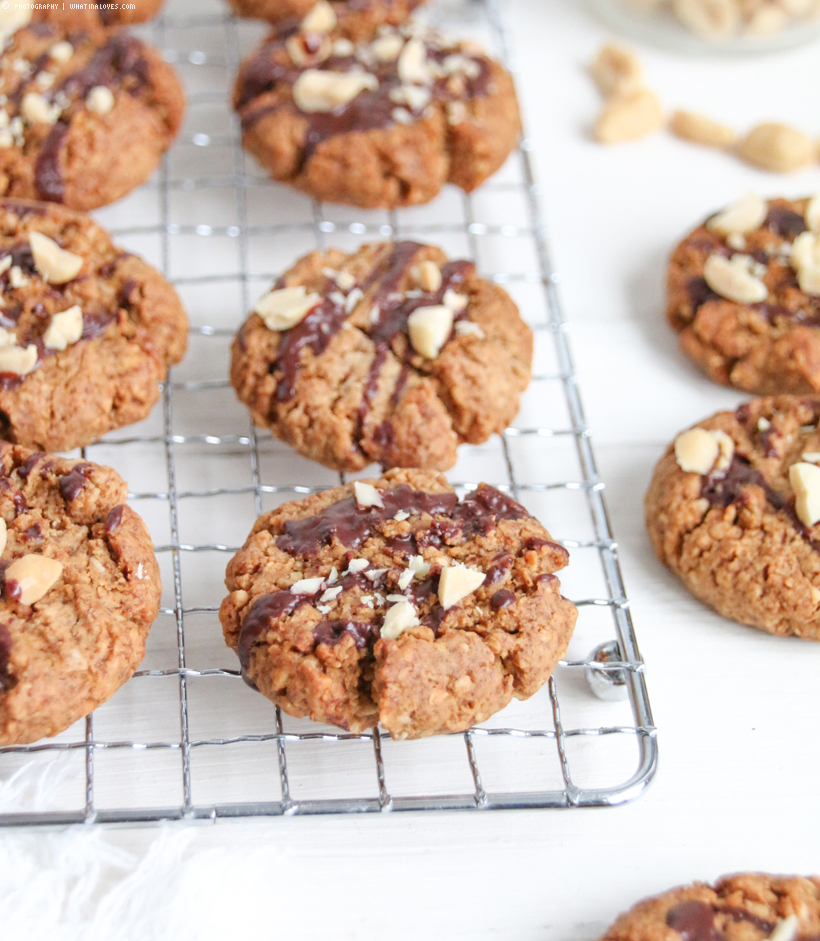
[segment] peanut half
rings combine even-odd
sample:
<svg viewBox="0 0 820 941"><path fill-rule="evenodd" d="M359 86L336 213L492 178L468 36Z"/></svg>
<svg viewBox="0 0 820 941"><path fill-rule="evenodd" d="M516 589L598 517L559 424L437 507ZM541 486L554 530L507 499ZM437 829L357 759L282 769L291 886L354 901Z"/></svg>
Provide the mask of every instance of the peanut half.
<svg viewBox="0 0 820 941"><path fill-rule="evenodd" d="M611 144L639 139L657 131L663 126L664 118L660 103L656 95L647 89L641 89L632 94L612 97L605 105L594 126L593 133L596 140L604 144Z"/></svg>
<svg viewBox="0 0 820 941"><path fill-rule="evenodd" d="M815 158L814 145L808 136L793 128L777 123L764 123L753 128L741 142L738 149L739 156L752 165L774 172L791 172L812 163Z"/></svg>
<svg viewBox="0 0 820 941"><path fill-rule="evenodd" d="M678 137L700 145L724 149L730 147L736 139L736 134L733 129L700 114L692 112L678 110L673 113L670 122L670 131Z"/></svg>

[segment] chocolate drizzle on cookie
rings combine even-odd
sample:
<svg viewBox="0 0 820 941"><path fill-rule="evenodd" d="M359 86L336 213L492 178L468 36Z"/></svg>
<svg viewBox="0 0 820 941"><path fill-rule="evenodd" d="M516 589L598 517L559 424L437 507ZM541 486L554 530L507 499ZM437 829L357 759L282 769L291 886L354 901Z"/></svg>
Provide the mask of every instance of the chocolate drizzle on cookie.
<svg viewBox="0 0 820 941"><path fill-rule="evenodd" d="M43 94L49 101L53 101L58 94L73 101L73 107L82 106L88 93L95 87L119 85L133 96L137 96L149 82L149 67L140 41L124 33L114 36L96 51L84 68L70 74ZM73 114L69 107L53 126L40 149L35 163L34 180L40 198L61 204L65 198L65 185L60 160L69 131Z"/></svg>
<svg viewBox="0 0 820 941"><path fill-rule="evenodd" d="M306 126L302 160L307 161L324 141L340 135L383 129L395 124L396 93L402 86L398 71L398 58L387 62L367 61L367 71L378 79L378 88L361 92L347 104L325 113L306 113L298 110L289 95L284 98L280 94L283 87L293 86L304 71L311 69L344 73L362 69L362 62L354 55L332 55L322 60L316 57L323 37L305 33L302 39L306 60L304 65L295 65L286 46L296 36L279 30L254 57L243 65L237 85L235 103L241 114L243 128L247 130L267 115L287 108L305 118ZM458 45L444 48L432 39L424 42L427 61L440 65L449 55L458 54L471 63L471 74L464 74L461 87L454 91L447 75L436 76L425 87L430 93L430 100L445 103L483 97L490 93L490 68L487 58L463 53ZM416 120L424 113L426 105L417 112L407 112ZM263 100L256 106L257 99L276 94L276 100Z"/></svg>
<svg viewBox="0 0 820 941"><path fill-rule="evenodd" d="M711 506L725 508L732 504L741 502L743 498L743 491L746 487L755 486L762 490L768 503L775 511L784 512L789 518L798 534L808 542L815 551L820 551L820 542L812 539L811 530L800 521L796 514L793 498L772 488L765 479L761 472L754 468L749 460L735 451L730 466L726 471L704 477L701 487L701 497L706 499Z"/></svg>
<svg viewBox="0 0 820 941"><path fill-rule="evenodd" d="M113 508L109 513L105 522L105 529L106 533L111 534L121 525L123 514L125 508L124 505L120 505Z"/></svg>
<svg viewBox="0 0 820 941"><path fill-rule="evenodd" d="M35 162L34 177L35 184L38 195L41 199L52 202L63 203L65 196L65 186L60 159L70 128L69 122L65 120L59 120L54 124L42 145Z"/></svg>
<svg viewBox="0 0 820 941"><path fill-rule="evenodd" d="M378 315L367 331L376 348L369 372L364 384L359 411L359 427L360 431L377 395L380 374L387 359L387 352L399 334L406 333L408 320L413 311L420 307L440 304L447 290L456 288L474 273L475 266L469 261L454 261L442 266L442 286L435 292L419 292L418 296L408 297L398 290L415 256L425 247L409 240L395 244L391 252L363 283L352 287L349 294L358 289L365 294L377 285L369 301ZM348 319L349 311L340 301L334 283L329 279L324 298L299 324L283 333L276 359L271 366L271 371L279 374L275 399L280 403L288 402L293 398L304 349L310 349L314 356L321 356ZM403 359L408 359L413 351L407 346L399 353ZM407 375L403 370L397 384L397 390L406 383ZM457 313L454 319L464 319L467 315L466 311ZM389 431L385 429L382 437L389 438Z"/></svg>
<svg viewBox="0 0 820 941"><path fill-rule="evenodd" d="M746 922L766 937L770 936L777 926L775 922L760 917L742 907L730 905L714 904L699 900L687 900L676 905L667 912L666 925L679 933L684 941L724 941L724 935L718 928L715 920L716 916L722 914L737 922ZM810 936L797 934L794 941L820 941L820 936Z"/></svg>
<svg viewBox="0 0 820 941"><path fill-rule="evenodd" d="M501 589L494 594L491 599L491 605L494 610L500 610L512 606L516 600L514 593L505 589Z"/></svg>
<svg viewBox="0 0 820 941"><path fill-rule="evenodd" d="M294 594L288 591L280 591L262 596L254 602L245 618L239 635L237 652L243 674L249 669L251 651L255 645L276 620L295 612L297 608L311 600L311 596Z"/></svg>
<svg viewBox="0 0 820 941"><path fill-rule="evenodd" d="M277 402L287 402L293 397L303 349L309 348L315 356L321 355L347 319L348 314L344 306L338 304L329 297L325 297L300 323L283 334L280 349L272 369L282 372L277 385Z"/></svg>
<svg viewBox="0 0 820 941"><path fill-rule="evenodd" d="M483 484L460 503L454 493L431 494L414 490L405 484L381 492L383 507L360 508L352 497L335 502L318 514L301 520L285 520L282 525L284 531L276 540L276 547L292 556L309 557L336 541L349 550L360 546L400 511L446 517L433 522L429 528L409 538L402 548L409 553L424 543L424 536L437 527L438 538L451 543L489 533L500 520L519 520L530 516L522 506L492 487ZM237 650L243 674L247 672L253 648L278 619L292 615L304 604L316 605L327 586L323 584L314 594L296 594L286 589L261 596L253 603L241 626ZM314 642L334 646L349 634L358 648L374 643L379 631L374 625L357 622L327 619L314 628ZM344 593L356 588L364 594L385 587L386 572L374 573L348 573L337 583ZM438 592L440 570L436 568L409 585L404 594L408 601L418 606ZM420 620L422 625L438 633L447 614L445 609L437 606ZM504 554L496 563L499 571L508 571L512 564L512 556ZM497 592L502 596L495 608L508 606L504 592ZM501 580L495 572L494 580Z"/></svg>
<svg viewBox="0 0 820 941"><path fill-rule="evenodd" d="M715 910L713 906L705 902L694 900L690 900L681 903L672 908L667 915L666 922L668 926L679 933L684 941L722 941L723 937L716 927L715 922Z"/></svg>
<svg viewBox="0 0 820 941"><path fill-rule="evenodd" d="M93 465L86 463L77 464L71 471L59 478L59 489L63 498L68 504L75 500L85 487L89 477L93 471Z"/></svg>
<svg viewBox="0 0 820 941"><path fill-rule="evenodd" d="M325 620L314 628L313 635L314 641L317 645L324 644L330 647L334 647L346 636L352 637L355 645L358 649L362 649L374 643L378 635L378 627L374 624L345 620Z"/></svg>
<svg viewBox="0 0 820 941"><path fill-rule="evenodd" d="M316 554L322 545L331 545L334 540L349 548L356 548L366 541L386 521L393 518L399 511L451 516L456 510L458 499L454 493L431 494L416 491L405 484L385 491L382 495L383 507L373 507L361 510L353 497L346 498L331 505L317 515L300 520L288 520L283 523L284 533L277 538L276 543L281 550L296 556L310 556Z"/></svg>
<svg viewBox="0 0 820 941"><path fill-rule="evenodd" d="M804 215L782 205L772 205L769 209L764 225L780 238L791 241L808 229Z"/></svg>
<svg viewBox="0 0 820 941"><path fill-rule="evenodd" d="M444 520L434 520L429 529L415 535L416 545L435 544L426 535L434 530L436 544L449 543L476 535L486 535L501 520L518 520L529 516L523 507L496 489L483 484L460 503L454 493L431 494L416 491L405 484L384 491L381 496L384 506L360 509L352 496L336 502L317 515L300 520L288 520L283 523L284 533L276 539L277 548L296 556L312 556L324 545L330 545L335 540L348 548L356 548L377 532L380 526L401 511L413 514L425 513L431 516L444 516Z"/></svg>
<svg viewBox="0 0 820 941"><path fill-rule="evenodd" d="M399 242L387 260L386 271L379 281L379 287L371 299L376 318L367 331L376 348L365 384L359 410L358 439L362 437L365 423L378 390L381 374L390 350L401 360L402 366L390 399L390 406L395 410L408 379L415 354L407 341L399 348L396 343L397 337L406 335L409 318L414 311L423 307L440 305L447 291L456 289L475 273L475 264L462 260L445 263L441 269L442 283L436 292L419 292L412 298L397 291L416 253L424 247L414 242ZM388 419L373 432L376 443L385 451L389 451L392 443L392 428ZM454 322L468 317L467 308L454 314Z"/></svg>
<svg viewBox="0 0 820 941"><path fill-rule="evenodd" d="M5 693L14 687L17 682L16 678L11 674L10 667L10 658L12 643L10 631L7 625L0 623L0 693Z"/></svg>
<svg viewBox="0 0 820 941"><path fill-rule="evenodd" d="M47 358L55 355L59 351L45 346L44 337L53 315L49 308L58 313L72 305L65 297L65 293L61 286L54 286L43 280L36 266L30 243L26 240L0 250L0 260L11 257L11 263L8 269L0 274L0 284L7 295L11 295L10 270L18 267L24 278L40 278L37 290L30 295L22 288L22 300L15 300L13 296L7 296L6 304L0 311L0 326L6 329L14 330L17 344L23 348L30 344L37 348L37 367ZM100 306L95 309L83 310L83 328L80 340L90 340L102 335L117 316L116 310ZM26 377L13 373L0 374L0 388L10 390L20 385ZM127 292L135 290L136 282L127 281L121 290L116 302L119 306L127 307L130 301ZM127 253L120 253L113 262L102 265L97 275L102 278L111 276L113 268L106 272L106 268L117 263ZM15 212L21 215L17 208L13 206Z"/></svg>

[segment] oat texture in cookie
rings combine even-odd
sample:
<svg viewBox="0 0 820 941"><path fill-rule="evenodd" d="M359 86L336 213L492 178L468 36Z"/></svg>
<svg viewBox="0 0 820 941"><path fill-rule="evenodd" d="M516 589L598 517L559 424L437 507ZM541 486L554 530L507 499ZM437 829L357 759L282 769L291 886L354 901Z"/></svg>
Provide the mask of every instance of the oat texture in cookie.
<svg viewBox="0 0 820 941"><path fill-rule="evenodd" d="M372 39L383 26L400 26L424 0L229 0L230 5L238 15L266 20L282 29L293 29L298 23L302 30L317 33L337 31L340 36L352 41L366 41Z"/></svg>
<svg viewBox="0 0 820 941"><path fill-rule="evenodd" d="M0 443L0 745L25 744L60 732L107 700L130 678L143 658L147 635L159 609L161 584L151 539L141 518L125 504L128 488L112 469Z"/></svg>
<svg viewBox="0 0 820 941"><path fill-rule="evenodd" d="M646 499L646 523L657 555L697 597L725 616L776 635L820 640L820 419L820 399L784 395L753 400L732 412L721 412L680 434L657 465Z"/></svg>
<svg viewBox="0 0 820 941"><path fill-rule="evenodd" d="M749 873L723 877L713 885L698 883L683 886L642 902L620 916L604 935L601 941L681 941L813 941L820 937L820 878Z"/></svg>
<svg viewBox="0 0 820 941"><path fill-rule="evenodd" d="M568 554L524 508L494 488L483 485L460 501L443 476L415 470L392 470L380 479L347 485L282 506L259 519L247 541L228 566L226 582L229 593L219 613L228 646L237 651L245 680L293 716L306 716L359 733L380 722L397 740L465 730L505 707L513 697L526 700L541 688L566 650L578 614L573 604L562 597L556 572L567 565Z"/></svg>
<svg viewBox="0 0 820 941"><path fill-rule="evenodd" d="M820 198L793 200L778 199L766 200L751 193L708 220L688 236L674 251L669 267L667 319L680 337L680 348L714 381L758 394L820 392Z"/></svg>
<svg viewBox="0 0 820 941"><path fill-rule="evenodd" d="M477 277L472 262L449 261L440 249L411 242L369 244L351 255L337 250L308 255L294 266L259 302L233 343L231 381L258 425L269 428L299 452L335 470L356 471L376 461L384 467L403 466L443 470L453 465L460 442L479 443L504 429L518 412L520 396L530 381L533 336L504 289Z"/></svg>
<svg viewBox="0 0 820 941"><path fill-rule="evenodd" d="M235 88L234 103L241 116L244 143L276 179L290 184L319 199L371 208L404 206L429 202L447 181L471 192L500 167L516 144L521 126L512 79L503 68L472 43L451 41L430 29L412 21L398 29L383 27L373 41L353 43L336 28L326 33L296 28L276 32L243 64Z"/></svg>
<svg viewBox="0 0 820 941"><path fill-rule="evenodd" d="M126 33L91 25L78 31L56 23L37 21L21 23L18 17L1 36L6 41L0 52L0 195L47 200L85 211L118 200L150 177L179 130L184 110L184 95L177 77L158 52ZM18 11L0 11L0 33L5 18Z"/></svg>
<svg viewBox="0 0 820 941"><path fill-rule="evenodd" d="M142 260L114 246L108 234L84 214L46 203L0 199L0 438L30 447L61 451L83 446L109 431L145 418L159 397L159 386L170 364L180 361L187 344L187 319L176 292L162 276Z"/></svg>

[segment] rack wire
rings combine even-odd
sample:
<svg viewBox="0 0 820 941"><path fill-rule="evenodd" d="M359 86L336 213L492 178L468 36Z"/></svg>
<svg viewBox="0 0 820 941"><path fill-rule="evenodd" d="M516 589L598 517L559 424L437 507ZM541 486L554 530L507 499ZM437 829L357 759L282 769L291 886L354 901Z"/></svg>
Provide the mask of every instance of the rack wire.
<svg viewBox="0 0 820 941"><path fill-rule="evenodd" d="M0 747L0 781L48 766L51 786L11 804L0 786L0 826L125 823L321 813L602 806L631 801L645 789L657 766L657 745L641 660L575 373L531 163L531 142L526 138L507 166L472 198L450 188L430 206L379 214L321 205L270 182L242 150L238 124L225 105L240 59L262 35L261 27L229 17L217 0L169 0L164 15L145 32L181 71L189 90L189 116L180 141L166 158L157 179L124 202L96 214L122 244L157 264L179 289L193 321L189 354L164 385L161 405L146 422L106 437L83 451L89 459L113 465L130 481L132 503L152 528L163 575L163 605L141 669L111 701L61 735L30 746ZM543 691L464 734L396 744L380 729L359 736L288 716L242 684L234 655L224 646L217 617L225 565L260 513L290 499L335 485L339 480L250 425L227 380L228 345L254 299L303 251L397 236L437 242L454 257L471 257L481 272L511 292L536 335L536 370L518 419L503 435L480 447L463 446L451 479L461 494L485 479L527 505L572 554L561 583L580 609L579 623L567 656ZM441 0L430 14L440 25L481 40L511 65L499 0Z"/></svg>

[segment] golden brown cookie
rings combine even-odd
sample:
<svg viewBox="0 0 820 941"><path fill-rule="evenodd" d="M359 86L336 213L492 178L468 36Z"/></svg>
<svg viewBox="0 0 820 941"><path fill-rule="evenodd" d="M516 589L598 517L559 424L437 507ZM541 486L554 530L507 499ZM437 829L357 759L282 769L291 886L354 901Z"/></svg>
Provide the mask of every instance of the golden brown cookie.
<svg viewBox="0 0 820 941"><path fill-rule="evenodd" d="M369 244L351 255L338 250L311 253L296 264L258 304L233 343L231 377L239 398L250 408L254 421L272 431L303 454L333 469L355 471L372 464L444 470L455 464L458 443L480 443L506 428L518 411L520 396L530 381L533 338L509 295L500 287L477 277L472 262L448 261L440 249L411 242Z"/></svg>
<svg viewBox="0 0 820 941"><path fill-rule="evenodd" d="M820 400L791 396L756 399L732 412L721 412L679 435L656 467L646 498L646 522L652 542L659 559L675 572L691 592L724 616L771 633L820 641Z"/></svg>
<svg viewBox="0 0 820 941"><path fill-rule="evenodd" d="M112 429L144 419L160 395L158 384L164 379L169 365L182 359L187 343L187 319L176 292L164 278L146 263L114 246L108 234L87 216L52 204L0 199L0 290L3 302L0 312L0 437L29 447L61 451L85 445Z"/></svg>
<svg viewBox="0 0 820 941"><path fill-rule="evenodd" d="M429 202L447 181L471 192L500 168L516 144L521 126L512 77L473 43L449 41L436 32L412 22L397 30L385 26L374 41L354 44L335 27L329 31L282 31L275 33L242 65L233 100L242 120L244 144L273 176L319 199L370 208L406 206Z"/></svg>
<svg viewBox="0 0 820 941"><path fill-rule="evenodd" d="M74 33L52 23L32 22L9 35L0 59L0 195L47 200L85 211L116 201L147 180L178 133L184 111L184 94L176 75L155 50L124 32L99 28Z"/></svg>
<svg viewBox="0 0 820 941"><path fill-rule="evenodd" d="M237 15L265 20L282 28L292 27L308 17L307 27L314 23L333 22L343 36L354 41L371 40L378 28L385 25L400 26L424 0L329 0L247 0L227 0Z"/></svg>
<svg viewBox="0 0 820 941"><path fill-rule="evenodd" d="M347 485L279 507L258 520L250 537L228 566L226 581L230 594L221 605L220 616L227 644L238 653L245 679L292 716L308 716L358 733L380 722L397 740L463 730L501 710L514 698L527 699L542 687L565 652L576 621L576 606L562 597L555 572L567 566L568 554L524 508L486 484L460 501L442 476L426 472L394 469L380 479Z"/></svg>
<svg viewBox="0 0 820 941"><path fill-rule="evenodd" d="M617 919L600 941L763 941L770 938L776 941L815 941L820 935L820 877L777 876L760 873L745 873L722 878L713 886L697 882L643 901Z"/></svg>
<svg viewBox="0 0 820 941"><path fill-rule="evenodd" d="M107 700L131 677L144 656L146 638L159 610L161 583L151 539L142 519L125 504L128 488L112 469L0 443L0 660L0 745L25 744L60 732Z"/></svg>
<svg viewBox="0 0 820 941"><path fill-rule="evenodd" d="M680 337L681 349L714 381L759 394L820 392L820 200L765 200L751 194L698 227L675 249L669 267L667 319Z"/></svg>

